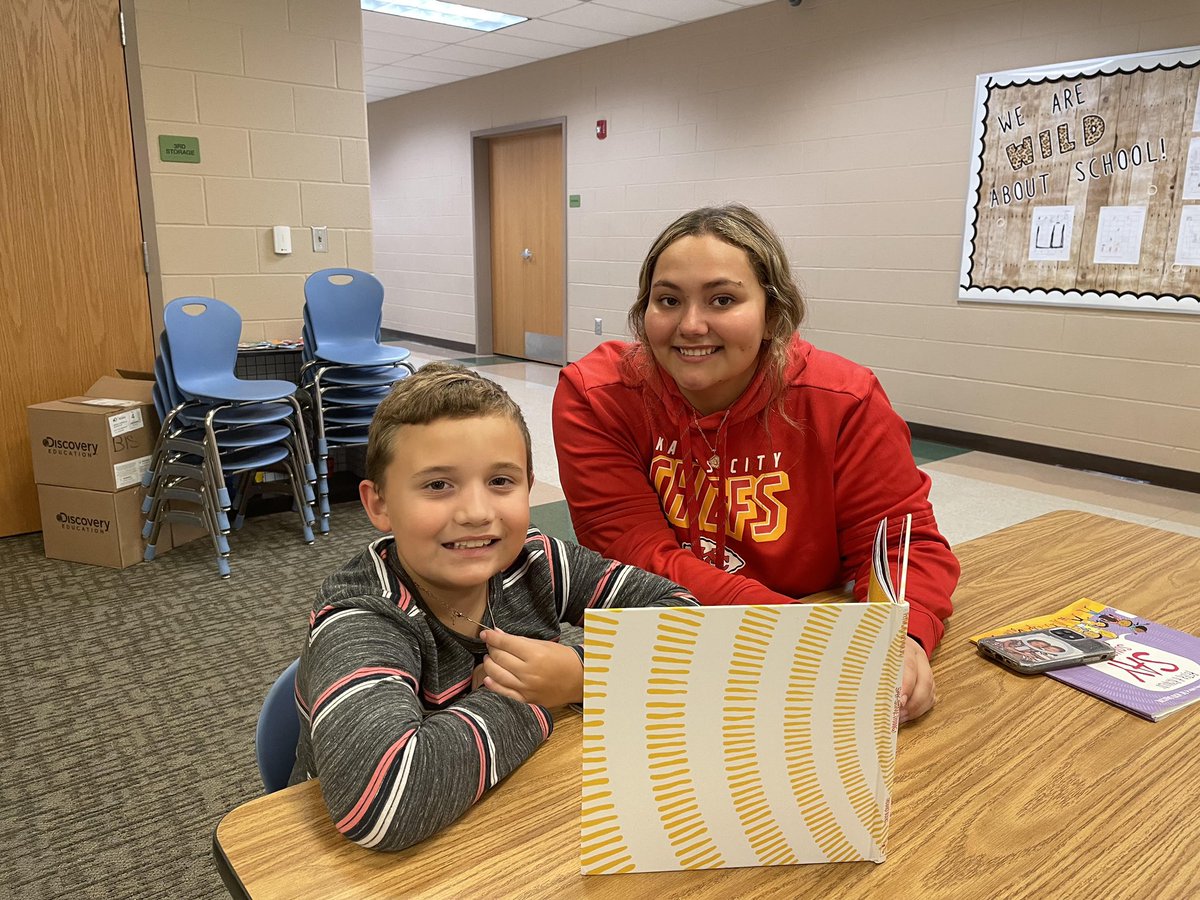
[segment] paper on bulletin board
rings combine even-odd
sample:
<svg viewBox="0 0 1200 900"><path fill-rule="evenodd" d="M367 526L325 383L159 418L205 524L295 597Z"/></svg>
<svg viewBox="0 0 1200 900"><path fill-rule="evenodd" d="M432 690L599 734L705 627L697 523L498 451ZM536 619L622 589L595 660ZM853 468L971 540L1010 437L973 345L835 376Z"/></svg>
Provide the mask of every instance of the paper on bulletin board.
<svg viewBox="0 0 1200 900"><path fill-rule="evenodd" d="M1182 196L1184 200L1195 200L1200 199L1200 138L1194 137L1189 142L1188 156L1183 179Z"/></svg>
<svg viewBox="0 0 1200 900"><path fill-rule="evenodd" d="M1030 230L1028 258L1032 260L1045 261L1062 261L1070 258L1074 212L1074 208L1067 206L1041 206L1033 208Z"/></svg>
<svg viewBox="0 0 1200 900"><path fill-rule="evenodd" d="M1200 205L1183 207L1180 218L1175 258L1175 264L1179 266L1200 266Z"/></svg>
<svg viewBox="0 0 1200 900"><path fill-rule="evenodd" d="M1106 206L1099 210L1093 261L1099 264L1135 264L1139 263L1146 213L1146 206Z"/></svg>
<svg viewBox="0 0 1200 900"><path fill-rule="evenodd" d="M863 602L766 606L588 610L586 614L581 865L584 875L884 859L895 752L899 684L908 607L902 603Z"/></svg>

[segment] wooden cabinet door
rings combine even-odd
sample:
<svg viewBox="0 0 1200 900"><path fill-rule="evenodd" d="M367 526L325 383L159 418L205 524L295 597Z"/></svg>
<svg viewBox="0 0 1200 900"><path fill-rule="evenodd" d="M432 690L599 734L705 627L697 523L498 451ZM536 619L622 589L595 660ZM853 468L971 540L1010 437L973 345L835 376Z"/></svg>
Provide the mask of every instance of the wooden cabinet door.
<svg viewBox="0 0 1200 900"><path fill-rule="evenodd" d="M40 529L24 409L28 404L81 393L98 377L118 367L145 370L153 366L152 331L135 175L129 106L119 21L119 0L5 0L0 3L0 263L0 493L0 537Z"/></svg>

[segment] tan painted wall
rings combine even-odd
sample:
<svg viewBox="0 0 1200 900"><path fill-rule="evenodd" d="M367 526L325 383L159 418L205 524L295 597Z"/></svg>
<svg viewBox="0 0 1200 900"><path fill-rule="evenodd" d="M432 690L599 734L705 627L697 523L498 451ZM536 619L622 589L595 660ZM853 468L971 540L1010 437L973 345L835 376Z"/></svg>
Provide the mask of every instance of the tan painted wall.
<svg viewBox="0 0 1200 900"><path fill-rule="evenodd" d="M813 342L875 368L900 412L911 421L1190 470L1200 470L1200 317L967 304L956 301L975 74L1023 66L1200 44L1200 8L1193 0L1010 2L990 0L807 0L798 10L778 1L702 22L377 103L368 106L377 272L389 287L386 326L469 343L474 341L470 131L566 115L568 188L583 204L568 211L568 352L575 359L594 346L593 317L603 317L606 337L621 336L639 265L652 237L679 212L704 203L740 200L761 209L783 233L811 305L805 333ZM592 132L597 118L608 118L609 138L599 142Z"/></svg>
<svg viewBox="0 0 1200 900"><path fill-rule="evenodd" d="M372 269L368 150L362 71L361 15L355 0L135 0L136 45L150 161L154 235L158 250L158 268L150 280L160 279L164 302L183 295L213 296L235 305L244 319L244 340L291 338L300 335L304 278L314 270L336 265ZM160 162L157 139L160 134L195 136L200 140L200 164ZM292 255L273 253L273 225L292 227ZM329 227L329 251L314 254L310 229L315 224Z"/></svg>

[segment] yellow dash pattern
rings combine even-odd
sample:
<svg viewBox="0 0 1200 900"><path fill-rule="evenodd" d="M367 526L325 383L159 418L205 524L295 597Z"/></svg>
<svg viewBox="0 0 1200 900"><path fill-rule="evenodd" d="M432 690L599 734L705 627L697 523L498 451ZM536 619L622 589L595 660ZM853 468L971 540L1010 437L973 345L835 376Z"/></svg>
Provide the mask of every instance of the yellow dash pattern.
<svg viewBox="0 0 1200 900"><path fill-rule="evenodd" d="M901 622L896 635L889 645L875 699L875 716L876 750L882 779L889 802L894 781L896 732L898 728L898 685L903 662L906 620ZM881 810L880 847L887 836L887 805Z"/></svg>
<svg viewBox="0 0 1200 900"><path fill-rule="evenodd" d="M796 864L798 860L786 838L775 822L763 783L756 745L756 718L754 705L759 693L765 661L765 651L781 616L777 607L748 607L741 618L733 639L733 651L723 696L723 721L722 735L724 768L730 796L746 836L761 865Z"/></svg>
<svg viewBox="0 0 1200 900"><path fill-rule="evenodd" d="M655 638L653 660L662 666L651 670L654 676L669 676L679 700L666 699L667 692L651 694L647 702L645 731L647 751L654 756L649 768L655 805L664 832L681 867L687 869L721 868L724 862L699 812L691 770L688 764L687 744L683 718L683 695L687 694L687 682L694 660L694 649L704 611L696 608L674 608L660 616Z"/></svg>
<svg viewBox="0 0 1200 900"><path fill-rule="evenodd" d="M580 865L584 873L627 872L635 868L627 843L622 836L611 799L608 754L601 736L606 714L605 702L609 695L609 668L600 661L611 660L611 654L593 651L594 635L616 636L619 611L609 611L603 614L589 611L587 618L589 645L585 654L585 697L587 701L584 714L582 750L582 800ZM611 648L611 642L604 641L603 646Z"/></svg>
<svg viewBox="0 0 1200 900"><path fill-rule="evenodd" d="M893 606L883 603L871 603L862 608L862 617L853 634L843 657L835 697L833 735L835 760L840 779L854 813L878 846L882 847L885 834L882 810L876 800L877 774L865 772L858 752L855 725L859 693L868 659L882 632L887 628Z"/></svg>
<svg viewBox="0 0 1200 900"><path fill-rule="evenodd" d="M829 861L846 861L860 858L858 852L846 838L823 795L817 776L813 752L813 726L811 710L814 706L817 674L823 661L839 616L837 606L813 606L802 636L794 652L793 663L788 679L787 706L792 711L785 715L784 730L785 759L793 794L813 840Z"/></svg>

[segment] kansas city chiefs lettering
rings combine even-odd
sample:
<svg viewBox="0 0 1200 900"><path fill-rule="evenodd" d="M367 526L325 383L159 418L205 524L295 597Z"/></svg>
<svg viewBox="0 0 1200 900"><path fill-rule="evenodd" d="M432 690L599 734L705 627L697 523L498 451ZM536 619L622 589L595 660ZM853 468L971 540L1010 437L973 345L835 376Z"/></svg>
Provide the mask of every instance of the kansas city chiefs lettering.
<svg viewBox="0 0 1200 900"><path fill-rule="evenodd" d="M747 540L759 543L777 541L783 536L787 523L787 507L779 498L790 486L787 472L775 470L749 474L732 474L726 477L726 497L728 516L725 526L727 535L738 541ZM658 454L651 460L650 475L668 520L676 527L689 528L682 461ZM722 513L717 504L718 496L717 485L707 479L703 471L695 468L692 490L699 499L699 531L716 534Z"/></svg>

